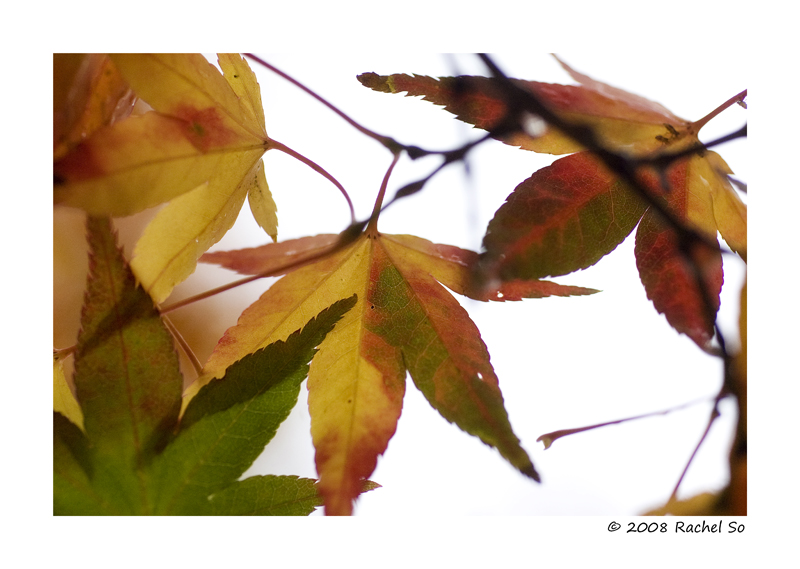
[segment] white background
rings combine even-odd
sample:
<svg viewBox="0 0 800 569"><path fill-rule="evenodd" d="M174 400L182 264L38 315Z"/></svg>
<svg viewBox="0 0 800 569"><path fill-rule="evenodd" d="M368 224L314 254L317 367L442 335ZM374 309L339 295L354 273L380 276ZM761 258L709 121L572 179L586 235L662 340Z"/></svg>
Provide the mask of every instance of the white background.
<svg viewBox="0 0 800 569"><path fill-rule="evenodd" d="M505 51L527 54L512 74L531 79L566 81L533 73L533 53L555 50L581 72L658 100L684 119L696 119L743 87L750 87L750 133L745 160L733 158L733 144L719 150L750 185L749 361L750 365L750 513L742 536L627 535L605 531L611 519L623 524L631 519L610 512L602 517L465 517L457 515L482 494L482 503L499 504L490 491L508 487L516 474L509 469L487 489L482 485L452 486L490 463L503 463L496 453L480 456L482 445L453 430L422 402L421 415L436 425L437 435L412 416L413 390L409 388L403 420L375 476L385 487L367 496L376 503L400 492L384 468L397 458L406 494L381 509L381 523L370 523L366 496L351 520L258 519L112 520L53 518L47 452L24 475L8 466L6 511L16 520L9 533L10 557L56 561L63 567L105 566L110 558L121 568L159 560L203 567L247 563L307 566L346 562L353 566L534 566L585 566L585 562L660 567L729 563L733 567L784 561L795 528L796 496L797 306L795 284L800 276L792 249L796 224L796 21L787 3L706 2L676 0L668 5L627 1L539 3L498 0L492 3L408 1L398 4L368 2L236 3L200 10L144 0L133 6L90 1L48 6L47 19L19 4L10 8L5 93L7 103L5 149L14 159L8 173L7 266L30 268L52 252L45 218L52 207L49 191L50 173L40 162L49 154L50 104L47 81L52 52L262 50L304 54L270 59L320 90L335 78L350 91L335 100L358 119L376 129L398 113L390 95L368 93L382 105L371 117L364 116L367 93L353 78L360 72L451 72L429 57L394 57L388 52ZM592 461L590 452L612 452L611 439L630 427L611 427L588 449L573 450L582 435L560 441L544 454L534 440L541 432L576 424L564 414L574 411L581 425L593 419L576 407L604 390L580 391L559 368L550 385L567 385L559 397L535 394L536 412L511 408L513 378L502 368L500 349L484 322L478 322L499 374L514 426L544 478L543 486L526 489L541 505L548 494L561 508L590 503L568 476L582 474L583 487L621 508L629 480L612 484L629 465L621 462L601 481L602 467L630 456L646 467L664 450L663 440L681 441L680 457L664 459L672 472L649 487L653 497L626 509L635 512L665 499L705 420L703 411L683 435L664 418L649 420L662 438L631 448L621 438L612 460ZM6 400L15 403L3 416L8 457L31 457L31 437L21 435L20 425L32 425L39 448L50 448L49 330L41 330L49 318L50 278L7 278L9 345L24 347L21 358L14 352L4 388ZM701 356L686 338L665 340L669 328L643 298L630 249L622 245L619 267L608 267L616 253L582 274L607 297L612 292L661 330L648 336L657 353L634 373L603 374L642 380L637 391L615 388L589 408L603 419L622 416L609 403L629 400L625 413L645 411L634 397L657 386L681 402L694 396L668 384L684 378L706 396L717 389L718 370L705 371L687 358ZM318 160L348 185L362 216L367 214L388 158L367 142L369 157L350 145L346 156L371 176L344 179L333 156L344 123L336 124L336 138L322 137L316 126L327 111L284 85L288 103L305 102L301 114L279 106L275 81L265 97L269 134ZM300 405L269 448L291 448L298 460L287 472L311 476L313 451L302 439L309 426ZM278 179L278 157L268 156L268 177L279 202L282 238L307 233L298 205L293 222L287 200L295 187ZM606 341L618 347L616 360L608 349L596 369L607 370L641 352L645 331L633 325L626 338ZM694 484L700 462L695 463L684 489L720 487L726 440L710 457L715 473ZM535 169L532 155L517 151L520 171L497 188L487 218L516 184ZM334 69L322 80L322 53L360 54L341 75ZM420 461L402 463L400 447L412 423L420 428L417 445L438 439L440 448L405 445ZM447 461L441 440L471 445L468 469ZM545 306L577 303L581 299L531 301L537 322L543 322ZM309 173L306 184L333 203L335 190ZM517 423L530 415L539 420L552 407L558 416L533 430ZM231 301L242 309L259 293L240 290ZM573 368L592 358L575 348L566 362ZM675 359L686 363L680 374L657 378ZM403 206L418 215L432 191ZM632 289L613 289L599 278L603 266L613 269L609 281ZM338 201L340 219L327 230L338 231L347 220L343 204ZM34 251L16 245L23 234L35 239ZM588 324L586 302L577 312L583 330ZM511 365L527 356L534 347L510 355ZM250 246L253 236L222 245ZM659 408L668 403L657 396L647 407ZM569 487L557 497L554 487L560 480ZM388 232L392 221L388 211L380 226ZM418 116L429 103L418 102L412 114ZM535 350L540 361L555 348ZM19 22L37 22L37 34ZM723 117L704 128L704 139ZM631 430L640 433L647 423L638 421ZM293 140L294 125L307 127ZM579 274L561 279L578 285ZM515 503L531 505L521 492ZM723 313L735 303L725 296ZM413 473L426 484L411 485ZM457 242L454 230L442 241ZM714 431L731 432L720 422ZM663 471L655 466L644 479ZM604 328L595 340L610 337ZM697 371L694 383L685 370ZM21 341L41 337L41 344ZM298 165L289 180L301 175Z"/></svg>
<svg viewBox="0 0 800 569"><path fill-rule="evenodd" d="M403 412L395 435L371 479L384 486L359 500L355 513L360 516L399 516L417 514L638 514L665 503L703 431L723 374L720 361L701 352L691 340L674 332L646 298L636 270L632 236L594 267L553 280L603 290L590 297L554 298L487 304L460 298L480 330L491 355L514 430L543 478L541 486L522 476L493 450L442 419L408 380ZM257 54L330 100L362 125L406 143L433 149L453 148L482 134L426 101L370 91L355 79L362 72L444 75L487 72L475 56L338 54L334 52L312 56ZM388 233L409 233L440 242L478 250L487 223L515 186L553 159L491 141L470 154L470 177L456 164L434 178L421 193L396 203L381 216L379 230ZM348 189L360 220L368 217L391 156L382 146L360 133L307 94L251 61L261 86L268 134L323 166ZM697 120L746 87L734 58L711 69L701 62L672 57L594 57L584 52L558 54L579 72L658 101L686 120ZM336 188L316 173L286 155L273 150L265 156L266 177L278 205L279 240L344 229L349 220L346 204ZM300 403L248 474L289 474L316 478L304 388ZM727 481L727 454L735 424L735 406L727 402L681 487L681 497L722 489ZM547 54L497 55L495 60L510 76L541 81L571 83L567 73ZM737 345L738 296L745 265L735 256L727 256L720 318L732 349ZM612 426L559 440L546 453L536 438L553 430L583 426L669 408L702 398L708 401L667 415ZM260 281L202 302L231 326L240 312L264 291L269 281ZM234 229L212 251L261 245L270 239L255 225L246 205ZM394 170L387 196L436 167L439 157L413 162L405 157ZM711 122L701 133L704 141L735 130L746 122L746 111L736 105ZM195 292L238 278L235 274L204 266L183 290ZM740 140L717 148L740 178L747 180L746 142Z"/></svg>

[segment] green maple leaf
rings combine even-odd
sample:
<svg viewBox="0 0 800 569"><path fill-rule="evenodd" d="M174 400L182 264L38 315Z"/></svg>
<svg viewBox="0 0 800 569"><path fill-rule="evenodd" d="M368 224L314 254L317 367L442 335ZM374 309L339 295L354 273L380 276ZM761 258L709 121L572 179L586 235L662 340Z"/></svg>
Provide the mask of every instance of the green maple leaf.
<svg viewBox="0 0 800 569"><path fill-rule="evenodd" d="M64 515L130 515L153 514L213 515L303 515L321 504L314 481L288 476L262 476L238 481L273 436L296 403L300 387L317 346L345 312L356 303L355 297L336 302L283 341L274 343L232 365L225 377L209 383L190 403L180 421L182 378L171 338L149 296L138 287L115 242L108 220L91 217L88 222L91 251L90 273L75 360L75 385L84 420L84 432L59 412L54 412L54 513Z"/></svg>

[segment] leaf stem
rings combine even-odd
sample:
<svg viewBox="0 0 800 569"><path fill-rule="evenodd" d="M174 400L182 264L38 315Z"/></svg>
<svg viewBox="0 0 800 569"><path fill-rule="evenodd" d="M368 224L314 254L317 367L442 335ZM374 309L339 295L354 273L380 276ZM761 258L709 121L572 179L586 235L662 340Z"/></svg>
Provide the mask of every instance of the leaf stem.
<svg viewBox="0 0 800 569"><path fill-rule="evenodd" d="M378 233L377 228L377 223L388 184L388 181L393 170L399 160L400 154L399 152L394 154L393 159L382 181L367 228L366 229L366 233L368 237L373 238L377 237Z"/></svg>
<svg viewBox="0 0 800 569"><path fill-rule="evenodd" d="M566 429L551 432L540 436L537 440L543 442L546 449L550 447L555 440L573 434L624 422L660 415L664 415L705 401L709 398L702 398L670 408L639 415L578 428Z"/></svg>
<svg viewBox="0 0 800 569"><path fill-rule="evenodd" d="M170 333L177 342L180 347L189 360L198 376L202 375L202 370L203 366L183 336L168 316L162 313L161 316L163 322Z"/></svg>
<svg viewBox="0 0 800 569"><path fill-rule="evenodd" d="M160 309L161 314L163 315L193 303L210 297L220 293L270 275L262 275L260 274L247 277L227 284L181 300Z"/></svg>
<svg viewBox="0 0 800 569"><path fill-rule="evenodd" d="M355 222L339 235L339 239L330 246L310 256L295 260L280 267L249 276L179 301L165 307L160 308L160 313L163 315L196 302L254 281L263 278L281 275L334 253L342 249L354 241L360 234L366 222Z"/></svg>
<svg viewBox="0 0 800 569"><path fill-rule="evenodd" d="M668 507L672 503L677 500L677 494L680 486L692 462L706 438L710 430L713 423L720 414L718 408L719 403L726 393L722 390L715 399L713 407L707 425L700 439L694 449L681 474L667 503Z"/></svg>
<svg viewBox="0 0 800 569"><path fill-rule="evenodd" d="M712 119L729 107L736 103L742 103L747 95L747 89L734 96L705 116L697 121L691 123L690 128L695 134L706 124Z"/></svg>
<svg viewBox="0 0 800 569"><path fill-rule="evenodd" d="M390 201L383 206L382 211L386 209L396 201L414 194L422 190L426 183L436 175L440 171L450 164L459 161L465 161L468 153L475 147L493 137L497 132L493 130L482 137L476 140L466 143L460 147L449 151L429 151L421 149L417 147L407 147L406 150L412 160L424 156L437 154L442 156L443 160L436 168L423 178L405 185L397 191Z"/></svg>
<svg viewBox="0 0 800 569"><path fill-rule="evenodd" d="M357 130L379 142L395 154L404 147L390 137L378 134L358 123L334 105L318 94L287 74L255 55L250 53L245 53L245 55L299 88L320 102L342 118Z"/></svg>
<svg viewBox="0 0 800 569"><path fill-rule="evenodd" d="M739 390L735 383L732 373L733 360L727 351L725 339L716 321L714 326L716 335L718 341L720 354L723 359L724 365L723 384L714 400L714 404L708 422L704 431L681 474L668 501L668 504L674 502L677 498L677 493L682 482L689 468L700 448L704 442L710 430L713 423L720 414L718 407L721 400L731 394L737 397L737 405L739 401Z"/></svg>
<svg viewBox="0 0 800 569"><path fill-rule="evenodd" d="M684 157L703 152L708 149L732 140L747 137L747 126L746 124L738 130L718 138L707 143L698 143L681 150L670 152L662 152L636 159L632 162L643 165L651 164L662 169L666 168L673 162Z"/></svg>
<svg viewBox="0 0 800 569"><path fill-rule="evenodd" d="M323 168L308 158L297 152L285 145L274 139L269 139L269 148L278 150L296 159L310 167L314 170L333 183L340 191L346 200L350 211L350 224L355 223L356 219L353 205L350 196L341 184L330 174Z"/></svg>

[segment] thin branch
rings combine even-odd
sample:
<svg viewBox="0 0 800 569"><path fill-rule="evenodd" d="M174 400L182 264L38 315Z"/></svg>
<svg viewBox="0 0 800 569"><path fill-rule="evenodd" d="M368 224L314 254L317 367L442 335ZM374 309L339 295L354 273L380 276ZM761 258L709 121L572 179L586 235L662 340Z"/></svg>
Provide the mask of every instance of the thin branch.
<svg viewBox="0 0 800 569"><path fill-rule="evenodd" d="M718 243L695 231L683 223L675 215L662 201L655 198L638 180L636 164L627 157L618 154L606 148L595 135L591 128L566 121L552 111L534 94L516 85L499 68L487 54L478 54L493 76L503 84L507 97L508 109L505 123L520 123L515 119L525 111L537 115L593 153L610 169L617 174L627 183L672 226L681 239L688 241L694 240L702 242L712 249L720 250ZM519 125L515 130L520 130Z"/></svg>
<svg viewBox="0 0 800 569"><path fill-rule="evenodd" d="M596 136L593 129L566 121L552 111L534 94L514 84L486 54L478 54L495 78L503 83L507 97L508 109L505 123L511 121L525 110L536 114L574 140L598 157L607 167L617 174L626 182L656 211L661 215L676 233L681 250L693 268L703 301L712 323L716 320L717 307L711 300L702 277L702 273L691 255L691 244L701 243L715 251L723 251L715 237L709 237L684 224L665 204L662 200L658 199L638 180L637 171L639 166L638 161L616 153L606 148ZM746 135L746 127L722 139L730 139ZM741 97L741 93L726 103L728 106Z"/></svg>
<svg viewBox="0 0 800 569"><path fill-rule="evenodd" d="M269 148L278 150L296 159L310 167L314 170L333 183L340 191L346 200L349 208L351 220L351 224L356 222L354 208L350 196L341 184L330 174L320 166L306 157L274 139L269 139Z"/></svg>
<svg viewBox="0 0 800 569"><path fill-rule="evenodd" d="M705 429L700 439L694 449L676 484L676 485L666 505L676 501L679 488L689 468L695 457L705 440L714 422L720 415L718 408L720 400L727 394L724 388L722 389L715 399L711 414Z"/></svg>
<svg viewBox="0 0 800 569"><path fill-rule="evenodd" d="M737 189L743 193L747 194L747 183L741 180L730 175L726 175L729 182L733 184Z"/></svg>
<svg viewBox="0 0 800 569"><path fill-rule="evenodd" d="M747 94L747 90L744 90L727 101L699 120L691 123L690 128L693 132L697 132L712 119L731 106L736 103L743 104Z"/></svg>
<svg viewBox="0 0 800 569"><path fill-rule="evenodd" d="M204 292L181 300L160 309L160 313L163 315L196 302L237 287L270 275L253 275Z"/></svg>
<svg viewBox="0 0 800 569"><path fill-rule="evenodd" d="M549 109L532 93L518 87L501 71L486 54L479 55L490 70L493 76L503 82L506 88L508 108L506 121L517 119L523 110L533 112L593 153L609 168L615 172L670 224L677 236L681 252L691 266L700 295L709 320L713 325L716 338L719 344L719 356L723 359L726 370L730 367L732 361L726 349L725 339L716 323L717 307L708 290L700 268L692 255L692 244L701 243L715 250L721 250L715 238L711 239L687 226L637 180L637 168L644 160L633 160L615 153L604 147L591 129L565 121ZM653 158L652 163L661 165L663 170L675 160L724 142L748 135L746 125L737 131L705 145L697 146L669 156L661 155ZM729 375L726 371L722 387L715 401L710 419L675 488L671 500L675 498L679 487L694 457L703 443L714 421L719 414L718 403L728 392ZM692 125L697 129L732 104L743 101L747 91L743 91ZM664 189L669 190L668 182Z"/></svg>
<svg viewBox="0 0 800 569"><path fill-rule="evenodd" d="M400 157L399 153L395 154L391 163L382 181L367 228L366 227L366 232L369 237L375 237L378 235L377 226L378 218L382 210L381 208L382 204L388 184L388 181L392 172Z"/></svg>
<svg viewBox="0 0 800 569"><path fill-rule="evenodd" d="M183 336L168 316L161 314L162 320L170 333L177 342L180 347L189 360L198 376L202 375L202 370L203 366Z"/></svg>
<svg viewBox="0 0 800 569"><path fill-rule="evenodd" d="M665 168L675 161L682 158L695 154L701 153L712 147L740 138L747 138L747 124L736 131L706 143L699 143L679 151L665 152L632 160L635 164L644 165L650 164L658 167Z"/></svg>
<svg viewBox="0 0 800 569"><path fill-rule="evenodd" d="M163 315L196 302L262 278L277 276L298 268L341 250L353 242L362 232L367 221L353 223L345 230L339 234L339 239L332 245L310 256L295 260L280 267L241 279L182 300L160 309L160 313Z"/></svg>
<svg viewBox="0 0 800 569"><path fill-rule="evenodd" d="M443 161L431 172L426 176L414 182L407 184L398 190L389 202L384 205L382 211L386 209L396 201L414 194L422 190L427 182L446 166L454 162L463 161L466 156L473 148L482 143L497 135L501 131L492 130L479 139L467 143L457 149L446 151L430 151L421 149L417 147L407 147L406 149L413 160L422 156L438 154L443 156ZM416 152L414 156L411 156L412 150Z"/></svg>
<svg viewBox="0 0 800 569"><path fill-rule="evenodd" d="M318 94L287 74L255 55L250 53L245 53L246 56L273 72L302 90L320 102L342 118L359 131L382 144L395 154L404 148L403 146L390 137L378 134L358 123L334 105Z"/></svg>
<svg viewBox="0 0 800 569"><path fill-rule="evenodd" d="M546 450L558 439L570 435L607 426L654 416L667 414L706 401L707 398L697 399L671 408L616 420L601 423L583 427L559 430L544 434L537 438L537 442L543 442Z"/></svg>

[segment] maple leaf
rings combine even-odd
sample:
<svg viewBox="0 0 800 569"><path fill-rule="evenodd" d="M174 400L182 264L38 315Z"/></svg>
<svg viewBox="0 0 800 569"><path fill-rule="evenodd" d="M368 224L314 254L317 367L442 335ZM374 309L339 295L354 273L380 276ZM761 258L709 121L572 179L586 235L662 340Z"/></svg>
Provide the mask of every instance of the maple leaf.
<svg viewBox="0 0 800 569"><path fill-rule="evenodd" d="M55 164L54 203L79 207L94 215L126 216L162 203L170 202L148 226L135 251L132 266L139 279L157 303L163 301L173 288L195 270L197 258L231 228L246 197L256 220L274 240L277 235L276 209L267 185L261 157L269 146L259 88L251 69L239 55L219 54L221 73L200 54L117 54L110 56L116 69L139 96L155 109L100 129Z"/></svg>
<svg viewBox="0 0 800 569"><path fill-rule="evenodd" d="M90 269L76 350L74 379L77 397L84 419L85 438L80 439L87 448L91 468L79 479L86 495L80 504L94 504L98 512L133 513L141 501L146 501L146 491L136 467L147 463L150 457L163 448L169 434L163 427L164 423L176 422L180 408L182 378L172 340L150 298L138 287L117 247L107 219L91 217L87 221L90 250ZM61 508L58 495L54 495L56 512ZM73 467L66 480L72 480L77 472ZM67 440L75 440L74 432Z"/></svg>
<svg viewBox="0 0 800 569"><path fill-rule="evenodd" d="M220 375L242 356L282 338L306 321L318 308L355 294L358 302L322 344L310 370L308 383L311 430L326 515L349 515L362 481L374 471L378 456L385 451L401 413L407 371L432 406L449 421L493 447L522 473L538 481L538 475L509 423L498 381L477 328L447 289L474 299L499 301L587 294L597 291L536 280L520 280L503 284L492 290L478 290L471 284L470 267L477 259L477 253L407 235L379 234L372 223L364 233L348 241L333 235L321 235L236 251L207 253L200 259L246 274L287 273L241 314L237 325L227 330L208 360L197 386ZM278 270L278 258L289 253L292 269Z"/></svg>
<svg viewBox="0 0 800 569"><path fill-rule="evenodd" d="M83 424L83 415L75 397L67 382L63 366L63 358L54 353L54 369L53 392L54 397L53 410L62 415L82 430L84 429Z"/></svg>
<svg viewBox="0 0 800 569"><path fill-rule="evenodd" d="M105 54L74 54L53 54L54 88L54 160L62 158L85 138L100 128L128 116L132 111L136 96L114 65L109 56Z"/></svg>
<svg viewBox="0 0 800 569"><path fill-rule="evenodd" d="M499 80L482 77L431 77L396 74L383 76L368 72L357 77L364 85L378 91L418 96L446 108L461 120L492 132L500 141L528 150L556 154L574 153L538 171L518 186L488 224L478 277L485 281L551 277L590 267L615 248L638 225L635 256L642 282L657 311L664 314L671 325L704 348L710 341L722 283L721 253L699 243L687 245L664 218L629 184L571 137L552 125L542 126L543 132L529 132L508 126L519 121L510 108L507 90ZM698 131L716 112L694 123L679 118L658 103L589 78L558 61L579 85L560 85L513 79L511 83L535 95L552 113L567 124L589 127L602 147L632 159L687 149L699 144ZM746 208L726 176L732 171L718 154L709 150L673 161L661 177L651 168L639 168L637 182L679 222L709 242L715 242L718 231L733 250L746 260ZM669 180L666 188L661 185L661 179Z"/></svg>
<svg viewBox="0 0 800 569"><path fill-rule="evenodd" d="M192 400L179 423L182 381L171 337L150 297L138 286L115 242L108 219L89 218L88 230L92 256L80 336L75 353L75 381L78 399L54 410L54 513L61 515L121 515L144 514L219 515L307 515L322 503L314 481L290 476L260 476L239 481L294 406L315 348L356 300L350 297L323 310L285 340L271 344L231 366L222 380L211 382ZM78 404L83 417L83 430L59 410L75 417L69 406ZM362 492L377 487L367 482L358 489ZM61 381L55 367L54 386Z"/></svg>

